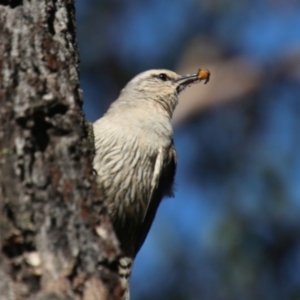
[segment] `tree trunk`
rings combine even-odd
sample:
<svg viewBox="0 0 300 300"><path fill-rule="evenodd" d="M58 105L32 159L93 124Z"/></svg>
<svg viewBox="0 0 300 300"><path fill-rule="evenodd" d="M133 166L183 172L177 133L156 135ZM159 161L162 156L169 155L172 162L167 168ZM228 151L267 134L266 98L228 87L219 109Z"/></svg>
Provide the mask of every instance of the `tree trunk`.
<svg viewBox="0 0 300 300"><path fill-rule="evenodd" d="M76 46L74 4L72 0L0 0L0 299L84 299L88 300L101 299L119 299L119 279L116 272L116 259L119 254L117 243L103 206L103 202L95 184L92 168L92 157L93 151L87 140L87 130L81 108L83 100L79 89L78 66L78 55Z"/></svg>

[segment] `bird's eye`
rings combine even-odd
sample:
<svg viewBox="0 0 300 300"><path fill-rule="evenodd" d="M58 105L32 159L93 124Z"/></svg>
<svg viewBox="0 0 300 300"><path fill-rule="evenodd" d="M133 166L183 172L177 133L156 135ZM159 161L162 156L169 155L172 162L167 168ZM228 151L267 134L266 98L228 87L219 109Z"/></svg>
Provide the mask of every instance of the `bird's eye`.
<svg viewBox="0 0 300 300"><path fill-rule="evenodd" d="M169 79L167 75L164 73L162 73L157 76L163 81L167 81Z"/></svg>

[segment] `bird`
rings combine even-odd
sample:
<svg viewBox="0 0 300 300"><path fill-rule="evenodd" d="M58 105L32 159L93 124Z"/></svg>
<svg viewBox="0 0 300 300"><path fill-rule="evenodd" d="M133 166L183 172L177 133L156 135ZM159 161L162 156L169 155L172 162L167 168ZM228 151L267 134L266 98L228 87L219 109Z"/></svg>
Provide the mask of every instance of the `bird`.
<svg viewBox="0 0 300 300"><path fill-rule="evenodd" d="M199 69L197 73L182 76L172 71L163 69L144 71L134 77L121 91L119 97L113 102L104 116L93 123L95 150L93 162L93 167L97 175L97 183L103 195L108 214L119 242L122 255L119 260L118 270L123 290L122 300L130 300L129 281L132 264L148 233L161 200L165 197L172 197L177 163L177 157L173 139L173 131L171 123L173 113L178 102L178 96L187 86L204 80L206 84L210 77L210 72L206 69Z"/></svg>

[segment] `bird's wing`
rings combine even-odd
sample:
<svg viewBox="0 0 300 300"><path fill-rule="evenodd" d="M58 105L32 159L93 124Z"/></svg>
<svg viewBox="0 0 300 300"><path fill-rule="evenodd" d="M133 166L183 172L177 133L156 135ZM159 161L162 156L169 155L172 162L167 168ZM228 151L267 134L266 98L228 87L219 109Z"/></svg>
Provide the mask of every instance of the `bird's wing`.
<svg viewBox="0 0 300 300"><path fill-rule="evenodd" d="M151 191L149 196L149 200L145 211L143 221L139 235L137 239L136 249L135 254L137 254L145 239L147 235L152 223L156 213L159 204L164 196L173 196L172 188L175 176L176 170L177 158L175 149L173 143L172 143L171 147L167 149L160 148L157 154L155 161L152 179L151 184Z"/></svg>

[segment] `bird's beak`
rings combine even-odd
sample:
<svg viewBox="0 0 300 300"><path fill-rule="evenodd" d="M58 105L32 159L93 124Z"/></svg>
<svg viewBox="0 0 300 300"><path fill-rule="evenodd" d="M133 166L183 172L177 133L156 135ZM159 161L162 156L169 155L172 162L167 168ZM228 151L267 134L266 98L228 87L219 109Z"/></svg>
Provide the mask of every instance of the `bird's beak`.
<svg viewBox="0 0 300 300"><path fill-rule="evenodd" d="M179 93L185 89L185 88L191 84L197 83L201 81L201 80L205 80L205 84L209 81L210 77L210 72L206 69L199 69L197 73L195 74L189 74L181 76L178 78L174 80L174 82L177 86L177 92Z"/></svg>

